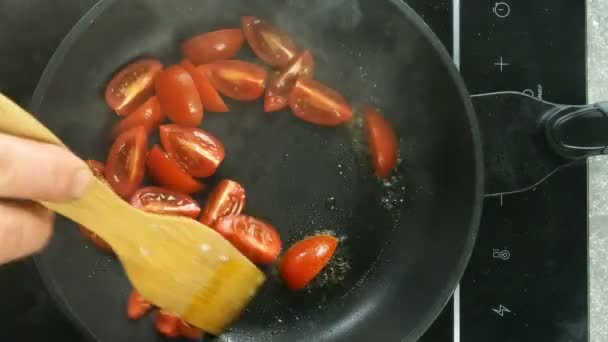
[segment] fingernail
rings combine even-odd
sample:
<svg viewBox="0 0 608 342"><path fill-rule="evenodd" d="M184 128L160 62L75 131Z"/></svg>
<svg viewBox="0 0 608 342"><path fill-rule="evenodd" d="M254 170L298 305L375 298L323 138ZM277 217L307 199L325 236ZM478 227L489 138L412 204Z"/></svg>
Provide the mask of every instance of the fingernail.
<svg viewBox="0 0 608 342"><path fill-rule="evenodd" d="M74 199L78 199L85 195L88 189L91 182L92 175L91 171L87 168L82 168L76 171L72 184L72 189L71 193Z"/></svg>

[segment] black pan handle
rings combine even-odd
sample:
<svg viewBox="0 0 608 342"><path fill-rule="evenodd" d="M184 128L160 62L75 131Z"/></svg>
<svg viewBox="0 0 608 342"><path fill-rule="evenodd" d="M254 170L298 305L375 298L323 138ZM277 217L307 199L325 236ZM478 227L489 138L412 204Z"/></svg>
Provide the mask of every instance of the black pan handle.
<svg viewBox="0 0 608 342"><path fill-rule="evenodd" d="M579 159L604 154L608 154L608 101L585 106L565 106L558 109L547 115L544 120L546 137L549 144L555 152L567 159Z"/></svg>

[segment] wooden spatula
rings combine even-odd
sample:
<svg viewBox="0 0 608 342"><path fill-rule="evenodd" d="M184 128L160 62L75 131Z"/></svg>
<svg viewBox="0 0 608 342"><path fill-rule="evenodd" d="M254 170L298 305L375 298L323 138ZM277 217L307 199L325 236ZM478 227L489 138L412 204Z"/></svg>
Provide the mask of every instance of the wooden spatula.
<svg viewBox="0 0 608 342"><path fill-rule="evenodd" d="M82 199L68 203L41 202L44 206L90 229L110 244L120 260L131 282L145 299L166 310L178 315L183 319L207 332L219 334L235 319L266 278L262 272L218 233L194 220L179 217L155 215L135 209L116 195L105 184L93 177L93 181L88 192ZM16 104L0 94L0 132L28 138L47 143L62 144L60 140L42 124Z"/></svg>

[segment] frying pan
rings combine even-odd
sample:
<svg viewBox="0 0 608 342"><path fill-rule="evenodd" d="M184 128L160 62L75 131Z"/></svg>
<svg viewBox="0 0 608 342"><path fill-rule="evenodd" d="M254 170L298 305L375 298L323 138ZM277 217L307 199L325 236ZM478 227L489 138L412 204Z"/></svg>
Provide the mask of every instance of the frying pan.
<svg viewBox="0 0 608 342"><path fill-rule="evenodd" d="M381 181L372 175L359 114L351 123L335 128L318 127L301 121L287 111L265 114L260 103L229 102L230 113L207 113L202 126L222 140L228 154L217 175L206 181L209 189L222 178L237 179L248 192L247 213L271 221L280 232L285 247L314 232L330 231L342 239L337 255L325 274L306 291L292 292L281 283L274 268L266 269L270 279L241 317L223 336L206 338L221 341L393 341L418 339L436 318L457 285L471 253L476 236L482 201L483 167L480 136L470 98L461 79L440 42L413 11L399 0L307 0L178 0L101 0L71 31L52 58L34 94L32 112L82 158L105 160L110 142L107 134L117 118L105 105L102 94L107 81L118 68L139 57L156 57L168 64L179 61L179 42L197 33L237 26L241 15L255 15L269 19L315 55L318 79L337 89L353 104L370 102L380 107L399 133L400 162L392 177ZM154 331L150 317L133 323L125 319L126 300L131 288L117 260L93 248L80 236L74 224L59 217L51 244L36 260L43 278L65 312L93 341L138 342L163 341ZM242 59L254 59L245 46Z"/></svg>

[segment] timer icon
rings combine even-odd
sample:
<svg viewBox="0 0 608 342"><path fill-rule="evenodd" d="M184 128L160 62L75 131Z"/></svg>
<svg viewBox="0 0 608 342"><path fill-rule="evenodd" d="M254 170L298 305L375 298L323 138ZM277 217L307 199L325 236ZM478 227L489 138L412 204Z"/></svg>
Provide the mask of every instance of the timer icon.
<svg viewBox="0 0 608 342"><path fill-rule="evenodd" d="M505 18L509 16L510 15L511 9L509 4L505 2L496 2L493 8L493 12L497 17L501 18Z"/></svg>
<svg viewBox="0 0 608 342"><path fill-rule="evenodd" d="M494 249L492 255L492 257L496 259L500 259L504 261L509 260L511 255L509 251L505 249L500 251L498 249Z"/></svg>

